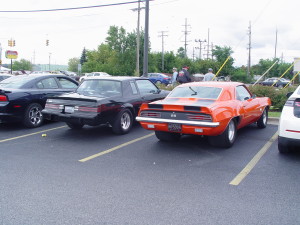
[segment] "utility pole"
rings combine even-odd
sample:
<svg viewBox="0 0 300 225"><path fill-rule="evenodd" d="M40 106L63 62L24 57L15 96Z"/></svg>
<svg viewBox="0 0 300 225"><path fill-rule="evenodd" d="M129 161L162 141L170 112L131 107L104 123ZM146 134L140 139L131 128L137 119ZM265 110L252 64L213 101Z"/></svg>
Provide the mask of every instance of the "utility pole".
<svg viewBox="0 0 300 225"><path fill-rule="evenodd" d="M248 61L247 72L247 76L250 76L251 58L251 21L249 22L248 33L249 37L248 50Z"/></svg>
<svg viewBox="0 0 300 225"><path fill-rule="evenodd" d="M49 71L51 71L51 62L50 64L51 60L51 53L49 51Z"/></svg>
<svg viewBox="0 0 300 225"><path fill-rule="evenodd" d="M160 31L161 35L158 36L161 37L162 37L162 73L164 70L164 37L167 37L168 35L163 34L168 31Z"/></svg>
<svg viewBox="0 0 300 225"><path fill-rule="evenodd" d="M188 46L187 41L188 43L187 39L187 35L191 32L189 31L188 30L188 26L191 26L187 24L187 17L185 20L185 25L183 25L185 28L184 32L183 30L185 37L185 42L184 40L185 45L184 43L185 49L185 57L187 57L187 44Z"/></svg>
<svg viewBox="0 0 300 225"><path fill-rule="evenodd" d="M136 73L139 77L140 74L139 69L139 60L140 44L140 11L143 9L145 9L145 7L140 7L140 1L138 1L138 8L132 9L132 11L138 11L137 27L137 31L136 46Z"/></svg>
<svg viewBox="0 0 300 225"><path fill-rule="evenodd" d="M210 36L210 30L208 27L208 33L207 46L207 60L209 57L209 51L210 51L209 47L209 43L210 39L209 40Z"/></svg>
<svg viewBox="0 0 300 225"><path fill-rule="evenodd" d="M147 75L148 73L148 57L149 39L149 0L145 0L146 4L145 13L145 29L144 46L144 58L143 71L143 75Z"/></svg>
<svg viewBox="0 0 300 225"><path fill-rule="evenodd" d="M201 60L202 56L202 51L203 47L202 49L202 43L206 42L206 40L196 39L195 38L195 42L199 42L200 46L195 48L198 49L199 49L199 60Z"/></svg>
<svg viewBox="0 0 300 225"><path fill-rule="evenodd" d="M276 27L276 31L275 42L275 54L274 58L276 59L277 53L277 29Z"/></svg>

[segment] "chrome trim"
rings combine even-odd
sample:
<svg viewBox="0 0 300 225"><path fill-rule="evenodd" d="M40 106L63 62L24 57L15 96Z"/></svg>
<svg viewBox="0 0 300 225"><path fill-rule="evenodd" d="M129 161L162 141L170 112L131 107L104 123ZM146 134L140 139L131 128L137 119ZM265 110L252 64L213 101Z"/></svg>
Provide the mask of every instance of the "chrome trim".
<svg viewBox="0 0 300 225"><path fill-rule="evenodd" d="M139 117L140 116L136 117L136 120L140 122L146 122L163 123L174 123L186 125L200 126L209 127L216 127L220 125L220 123L218 122L203 122L193 121L181 120L163 119L153 118Z"/></svg>

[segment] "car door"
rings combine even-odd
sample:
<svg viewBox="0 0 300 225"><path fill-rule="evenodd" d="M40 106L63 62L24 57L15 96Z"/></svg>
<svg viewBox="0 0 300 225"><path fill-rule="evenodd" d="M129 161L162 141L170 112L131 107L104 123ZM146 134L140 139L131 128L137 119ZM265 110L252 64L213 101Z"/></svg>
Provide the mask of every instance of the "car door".
<svg viewBox="0 0 300 225"><path fill-rule="evenodd" d="M241 85L236 87L236 99L240 102L241 106L240 113L242 117L241 124L239 125L243 126L247 125L257 120L257 116L259 112L259 104L258 100L252 97L250 92L248 90L244 85Z"/></svg>

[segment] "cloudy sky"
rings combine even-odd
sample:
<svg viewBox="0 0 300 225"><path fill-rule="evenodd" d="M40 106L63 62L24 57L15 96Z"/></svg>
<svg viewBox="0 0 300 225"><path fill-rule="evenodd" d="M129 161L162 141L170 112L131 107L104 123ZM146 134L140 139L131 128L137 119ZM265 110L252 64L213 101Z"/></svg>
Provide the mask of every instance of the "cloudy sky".
<svg viewBox="0 0 300 225"><path fill-rule="evenodd" d="M207 1L197 0L152 0L150 4L149 33L152 51L162 51L162 41L161 32L164 31L164 51L172 51L176 52L179 47L184 47L185 32L185 21L187 21L187 48L189 57L199 57L199 49L194 48L201 45L194 40L208 40L208 32L210 44L222 46L230 46L234 52L235 66L247 65L249 36L247 34L250 21L252 29L251 40L252 45L251 54L251 61L253 65L263 58L274 58L275 52L276 28L277 32L277 40L276 57L282 57L285 62L292 62L295 57L300 57L300 14L299 9L300 1L294 0L253 0L249 1L237 0L211 0ZM138 7L137 3L77 10L46 12L14 13L2 11L12 11L35 10L70 8L131 2L136 0L69 0L65 1L57 0L46 1L42 0L15 0L1 2L0 23L0 42L3 48L2 55L2 63L10 63L5 57L4 52L9 49L8 40L12 37L16 42L16 46L12 49L18 51L19 59L23 58L37 64L49 64L49 53L51 53L51 64L67 64L70 58L79 57L84 47L90 50L96 49L99 44L105 41L109 27L114 25L125 28L128 32L132 32L137 26L137 12L130 10ZM144 10L141 10L141 27L144 27ZM50 46L45 46L46 39L50 40ZM206 49L201 51L206 54Z"/></svg>

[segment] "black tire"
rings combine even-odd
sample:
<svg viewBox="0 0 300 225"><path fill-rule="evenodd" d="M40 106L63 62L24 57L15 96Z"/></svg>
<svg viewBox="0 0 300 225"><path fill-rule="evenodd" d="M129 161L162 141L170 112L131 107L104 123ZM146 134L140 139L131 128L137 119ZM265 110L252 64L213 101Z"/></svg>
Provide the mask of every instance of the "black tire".
<svg viewBox="0 0 300 225"><path fill-rule="evenodd" d="M225 130L221 135L215 136L209 136L208 138L209 142L212 146L224 148L231 148L234 143L236 139L237 133L237 131L236 120L232 119L229 123Z"/></svg>
<svg viewBox="0 0 300 225"><path fill-rule="evenodd" d="M28 128L34 128L38 127L42 125L44 120L44 117L41 111L43 109L41 105L37 103L31 103L26 109L24 115L23 121L23 125Z"/></svg>
<svg viewBox="0 0 300 225"><path fill-rule="evenodd" d="M157 138L161 141L171 142L178 141L180 139L181 135L180 133L165 132L161 131L155 131L155 134Z"/></svg>
<svg viewBox="0 0 300 225"><path fill-rule="evenodd" d="M269 109L265 108L261 116L257 122L257 124L258 128L262 128L260 129L266 128L268 120L268 110Z"/></svg>
<svg viewBox="0 0 300 225"><path fill-rule="evenodd" d="M71 122L66 122L67 126L72 129L78 130L82 128L84 125L79 123Z"/></svg>
<svg viewBox="0 0 300 225"><path fill-rule="evenodd" d="M118 113L117 117L113 123L112 126L112 131L116 134L124 134L128 133L131 129L133 124L133 117L131 111L128 109L123 109Z"/></svg>

